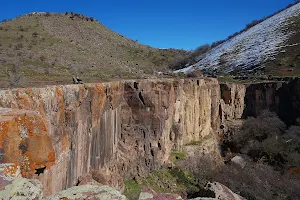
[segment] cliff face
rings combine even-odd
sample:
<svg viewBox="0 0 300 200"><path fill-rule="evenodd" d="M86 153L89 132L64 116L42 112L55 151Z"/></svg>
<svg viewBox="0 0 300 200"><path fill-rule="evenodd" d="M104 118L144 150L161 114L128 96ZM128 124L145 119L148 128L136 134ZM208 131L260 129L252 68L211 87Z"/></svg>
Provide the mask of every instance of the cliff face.
<svg viewBox="0 0 300 200"><path fill-rule="evenodd" d="M262 110L267 109L277 113L278 116L288 125L295 124L296 120L300 117L300 79L298 78L286 83L267 83L247 85L246 87L245 100L245 108L243 112L243 118L250 116L257 116Z"/></svg>
<svg viewBox="0 0 300 200"><path fill-rule="evenodd" d="M279 87L278 83L269 86L273 92L270 99L266 92L258 93L266 86L225 85L221 85L214 79L203 79L199 80L150 80L117 82L96 84L53 86L43 88L0 90L0 157L0 174L39 179L43 185L44 195L48 196L69 187L79 184L82 177L91 172L95 178L122 189L122 178L129 178L141 175L156 169L170 162L170 153L174 150L181 150L187 142L198 141L210 135L212 139L202 153L214 153L218 154L217 147L220 125L227 120L238 119L247 115L258 105L265 108L269 105L279 104L281 99L274 96Z"/></svg>
<svg viewBox="0 0 300 200"><path fill-rule="evenodd" d="M1 163L10 163L10 167L5 167L4 173L12 175L21 175L27 178L37 178L42 182L45 196L77 184L80 177L92 171L100 170L105 174L119 174L123 177L127 178L146 173L170 162L169 155L173 149L180 149L185 144L193 140L198 140L219 127L219 109L220 89L217 80L186 80L172 81L146 80L137 82L119 82L98 84L78 85L54 86L42 88L4 90L0 92L0 105L1 109L0 124L0 145L3 155ZM110 179L110 184L121 187L121 177Z"/></svg>

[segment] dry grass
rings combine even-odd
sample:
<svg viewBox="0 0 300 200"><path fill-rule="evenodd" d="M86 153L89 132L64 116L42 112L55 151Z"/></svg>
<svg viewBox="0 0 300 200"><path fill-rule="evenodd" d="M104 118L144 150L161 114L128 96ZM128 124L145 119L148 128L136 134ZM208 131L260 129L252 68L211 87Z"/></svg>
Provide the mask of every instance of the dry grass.
<svg viewBox="0 0 300 200"><path fill-rule="evenodd" d="M20 69L25 75L27 86L38 84L49 84L47 81L63 83L71 83L71 79L72 75L78 75L87 82L103 81L117 79L152 77L155 71L163 71L168 69L168 65L173 58L186 52L173 49L155 49L138 43L110 30L100 23L95 21L88 21L77 18L72 19L67 15L53 14L49 16L23 16L0 24L0 83L1 87L8 87L7 77L3 73L7 67L11 67L14 62L20 63Z"/></svg>

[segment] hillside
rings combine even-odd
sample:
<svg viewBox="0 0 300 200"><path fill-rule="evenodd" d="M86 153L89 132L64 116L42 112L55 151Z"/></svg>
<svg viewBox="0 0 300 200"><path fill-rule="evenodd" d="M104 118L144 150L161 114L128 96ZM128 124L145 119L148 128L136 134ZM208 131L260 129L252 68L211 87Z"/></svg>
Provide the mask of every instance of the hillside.
<svg viewBox="0 0 300 200"><path fill-rule="evenodd" d="M295 5L284 10L256 25L246 31L241 33L208 51L205 55L198 57L196 63L178 71L185 72L190 72L199 68L207 72L212 72L218 74L226 74L243 75L251 73L257 75L266 74L270 75L289 76L300 75L300 53L299 49L300 39L300 4L295 4Z"/></svg>
<svg viewBox="0 0 300 200"><path fill-rule="evenodd" d="M73 75L77 75L87 82L100 81L123 78L136 78L152 76L154 72L167 69L169 62L176 56L185 54L183 50L167 49L157 49L144 45L138 43L108 29L103 24L79 14L68 14L33 13L0 23L0 87L7 87L13 84L13 86L23 86L67 83L71 83Z"/></svg>

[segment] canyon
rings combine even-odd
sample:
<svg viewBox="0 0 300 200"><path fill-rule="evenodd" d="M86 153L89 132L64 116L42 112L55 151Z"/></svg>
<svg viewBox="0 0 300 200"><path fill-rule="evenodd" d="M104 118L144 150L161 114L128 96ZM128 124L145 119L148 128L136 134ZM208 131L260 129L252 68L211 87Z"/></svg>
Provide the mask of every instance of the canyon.
<svg viewBox="0 0 300 200"><path fill-rule="evenodd" d="M105 83L94 83L78 85L60 85L37 88L28 88L6 89L0 90L0 169L0 177L22 177L30 179L37 179L43 184L43 196L50 196L60 191L80 184L83 178L90 174L97 182L115 187L120 191L124 190L123 179L137 178L164 166L172 165L171 155L173 151L183 150L184 146L194 141L204 140L204 145L199 155L209 155L218 163L222 163L219 143L222 139L229 122L246 118L250 116L257 116L261 111L268 109L277 113L280 118L288 124L293 124L300 116L300 80L296 78L289 82L275 82L251 84L232 83L224 84L219 83L216 79L206 78L202 79L158 79L118 81ZM7 184L4 179L0 183L0 191Z"/></svg>

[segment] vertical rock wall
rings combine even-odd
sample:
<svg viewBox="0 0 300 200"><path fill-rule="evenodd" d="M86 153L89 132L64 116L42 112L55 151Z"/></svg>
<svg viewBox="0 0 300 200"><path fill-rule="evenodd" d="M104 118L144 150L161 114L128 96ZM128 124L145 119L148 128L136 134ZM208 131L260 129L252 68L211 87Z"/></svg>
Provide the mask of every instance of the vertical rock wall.
<svg viewBox="0 0 300 200"><path fill-rule="evenodd" d="M261 111L267 109L271 111L276 112L279 117L288 125L295 124L296 119L300 117L300 79L297 78L289 82L279 83L270 83L252 84L246 86L245 101L245 108L243 112L243 118L250 116L255 116L259 115Z"/></svg>
<svg viewBox="0 0 300 200"><path fill-rule="evenodd" d="M90 172L99 172L117 177L130 178L144 174L159 168L163 165L170 163L170 153L175 150L181 150L185 144L205 138L212 138L207 153L214 153L218 150L216 144L221 133L220 126L228 120L233 120L257 114L261 110L267 108L274 109L281 114L286 102L292 102L292 108L297 107L299 95L297 87L298 82L291 84L258 84L254 85L220 84L215 79L183 80L161 80L123 81L97 84L52 86L40 88L1 90L0 94L0 167L0 175L11 176L19 176L38 179L42 182L45 196L49 195L78 184L81 177ZM108 184L121 187L122 178L112 178ZM291 95L287 99L286 94ZM4 185L0 183L0 189Z"/></svg>
<svg viewBox="0 0 300 200"><path fill-rule="evenodd" d="M183 145L193 140L199 140L218 128L220 123L219 110L220 89L217 81L213 79L205 80L150 80L117 82L98 84L53 86L43 88L0 90L0 149L2 154L1 165L9 165L3 173L17 176L21 174L25 177L38 179L42 182L45 195L49 195L71 186L78 184L79 178L88 172L100 170L107 174L119 174L125 178L141 175L156 169L170 162L169 154L174 150L180 150Z"/></svg>

